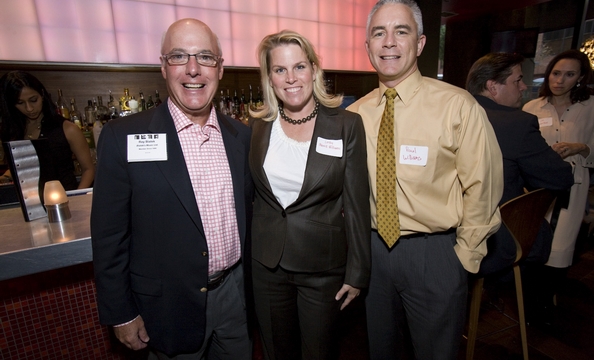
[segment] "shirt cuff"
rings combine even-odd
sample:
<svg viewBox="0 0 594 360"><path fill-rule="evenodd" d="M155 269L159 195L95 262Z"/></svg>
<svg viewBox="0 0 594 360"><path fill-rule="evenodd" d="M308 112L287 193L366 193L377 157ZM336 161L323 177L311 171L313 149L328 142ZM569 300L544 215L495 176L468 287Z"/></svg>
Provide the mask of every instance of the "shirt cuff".
<svg viewBox="0 0 594 360"><path fill-rule="evenodd" d="M454 247L456 254L465 270L471 273L475 273L479 272L481 260L483 259L484 255L483 255L477 251L471 251L463 248L457 243ZM486 249L486 242L485 244L485 251Z"/></svg>
<svg viewBox="0 0 594 360"><path fill-rule="evenodd" d="M141 316L139 315L138 314L135 318L127 322L120 324L112 326L114 327L119 327L127 325L133 322Z"/></svg>

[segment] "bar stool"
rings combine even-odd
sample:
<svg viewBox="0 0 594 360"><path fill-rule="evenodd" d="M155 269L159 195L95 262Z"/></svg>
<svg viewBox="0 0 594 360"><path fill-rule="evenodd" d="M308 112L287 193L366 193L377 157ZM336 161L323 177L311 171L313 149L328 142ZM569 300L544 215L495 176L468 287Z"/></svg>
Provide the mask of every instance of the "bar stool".
<svg viewBox="0 0 594 360"><path fill-rule="evenodd" d="M553 191L546 189L538 189L510 200L500 206L500 209L503 225L507 227L516 242L517 253L513 268L518 309L523 356L524 360L528 360L528 348L522 286L521 273L519 262L527 256L536 239L540 227L544 217L556 197ZM477 278L474 283L471 292L468 338L466 354L466 360L473 360L475 343L477 338L478 322L484 278Z"/></svg>

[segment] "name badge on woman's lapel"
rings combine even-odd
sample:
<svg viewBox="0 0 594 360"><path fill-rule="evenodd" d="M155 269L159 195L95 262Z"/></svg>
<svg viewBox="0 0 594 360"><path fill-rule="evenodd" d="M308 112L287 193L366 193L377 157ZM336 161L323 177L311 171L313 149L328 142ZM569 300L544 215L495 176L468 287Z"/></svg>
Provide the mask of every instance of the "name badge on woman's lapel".
<svg viewBox="0 0 594 360"><path fill-rule="evenodd" d="M320 137L317 137L316 152L321 153L319 154L335 157L342 157L343 151L343 143L342 139L333 140L329 139L325 139Z"/></svg>

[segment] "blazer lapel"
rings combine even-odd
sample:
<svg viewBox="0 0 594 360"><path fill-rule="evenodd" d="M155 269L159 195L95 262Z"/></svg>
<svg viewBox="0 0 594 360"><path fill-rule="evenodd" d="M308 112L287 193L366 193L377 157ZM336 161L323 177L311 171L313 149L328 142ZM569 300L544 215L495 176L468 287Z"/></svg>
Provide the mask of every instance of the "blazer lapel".
<svg viewBox="0 0 594 360"><path fill-rule="evenodd" d="M303 183L298 197L292 204L287 207L287 210L299 205L322 179L326 174L333 160L331 156L319 154L316 150L317 139L322 138L332 140L337 140L342 138L342 122L338 121L336 116L338 112L320 105L320 110L317 117L313 135L311 140ZM263 167L265 158L268 150L272 126L272 122L256 121L253 126L253 133L260 137L251 142L251 152L250 159L253 171L251 175L264 185L269 194L270 198L276 200Z"/></svg>
<svg viewBox="0 0 594 360"><path fill-rule="evenodd" d="M252 173L252 177L256 178L260 183L264 184L266 188L274 198L270 184L264 170L264 162L269 146L271 133L273 122L259 120L253 123L253 133L259 138L251 140L251 146L250 153L251 151L250 161L253 162L251 167L254 171Z"/></svg>
<svg viewBox="0 0 594 360"><path fill-rule="evenodd" d="M219 123L226 152L229 166L232 178L236 211L236 215L240 237L242 240L245 239L246 229L245 198L245 170L246 164L245 160L247 156L244 144L237 139L238 132L229 121L226 117L217 112L217 118Z"/></svg>
<svg viewBox="0 0 594 360"><path fill-rule="evenodd" d="M319 183L326 174L333 160L331 156L321 154L317 152L317 144L318 138L330 140L337 140L342 139L342 122L338 121L337 115L338 113L335 109L331 109L320 105L320 110L317 117L313 135L311 140L306 167L304 181L298 199L290 206L296 206L304 199L308 197L308 193Z"/></svg>
<svg viewBox="0 0 594 360"><path fill-rule="evenodd" d="M176 194L178 199L186 209L189 214L200 231L204 236L204 232L197 204L187 168L175 126L166 104L157 108L148 127L148 131L154 133L163 133L167 134L167 152L168 160L156 162L158 167Z"/></svg>

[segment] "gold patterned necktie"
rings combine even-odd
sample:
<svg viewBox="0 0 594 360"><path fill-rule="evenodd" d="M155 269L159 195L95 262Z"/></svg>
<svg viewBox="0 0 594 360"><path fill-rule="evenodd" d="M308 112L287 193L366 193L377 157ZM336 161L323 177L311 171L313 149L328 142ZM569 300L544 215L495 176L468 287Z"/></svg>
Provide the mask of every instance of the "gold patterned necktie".
<svg viewBox="0 0 594 360"><path fill-rule="evenodd" d="M396 194L396 163L394 147L394 100L397 94L396 89L387 89L385 93L386 99L386 103L379 129L377 152L377 174L376 178L377 192L377 223L378 231L390 249L395 244L400 235L400 226Z"/></svg>

